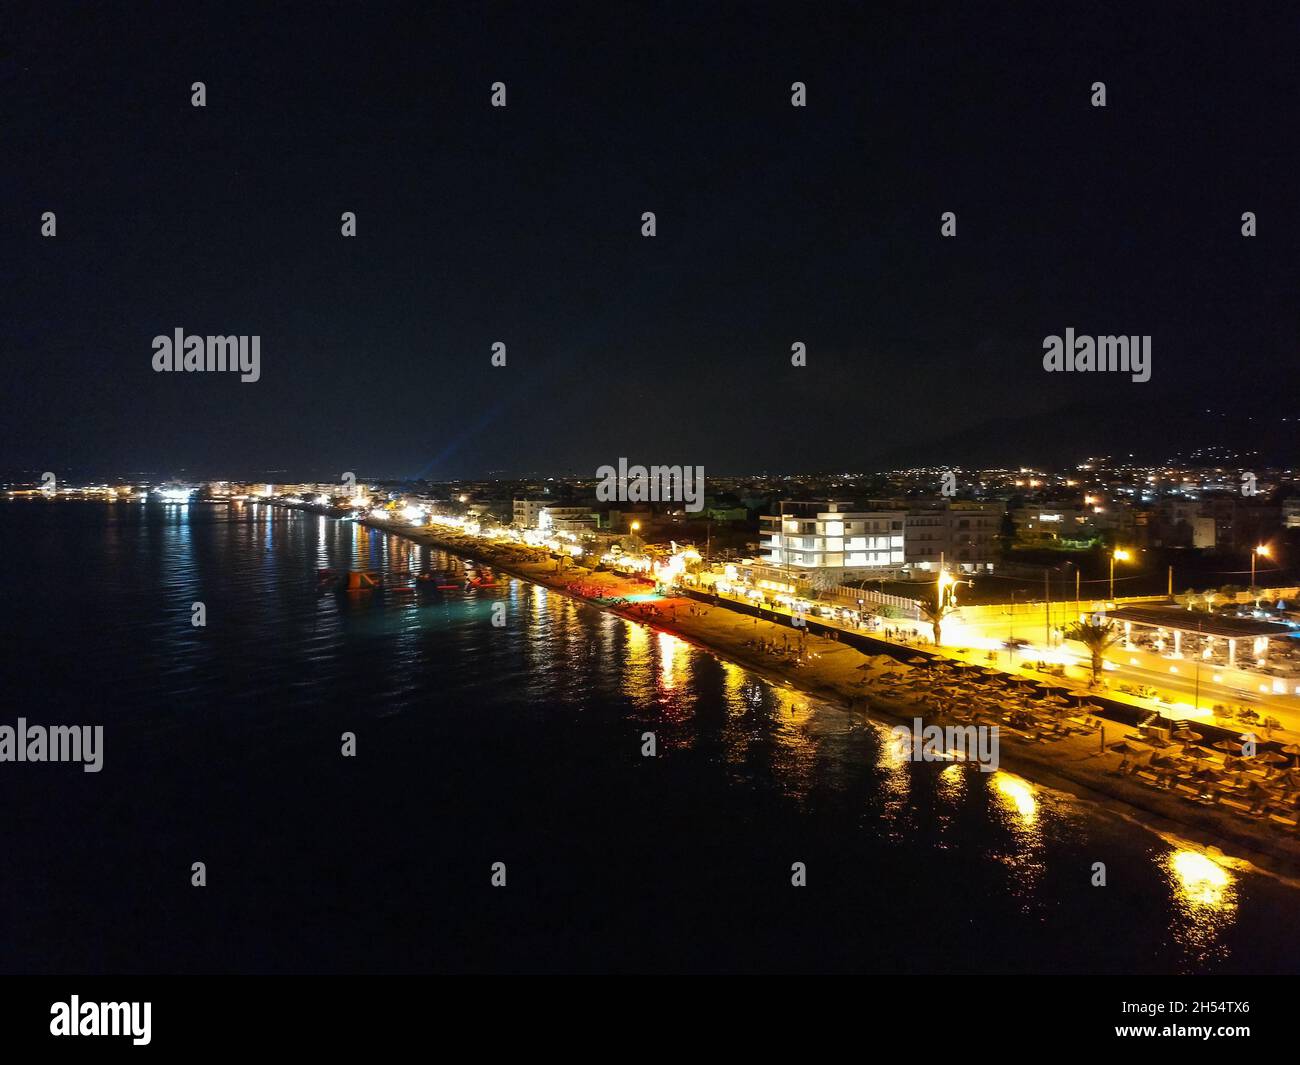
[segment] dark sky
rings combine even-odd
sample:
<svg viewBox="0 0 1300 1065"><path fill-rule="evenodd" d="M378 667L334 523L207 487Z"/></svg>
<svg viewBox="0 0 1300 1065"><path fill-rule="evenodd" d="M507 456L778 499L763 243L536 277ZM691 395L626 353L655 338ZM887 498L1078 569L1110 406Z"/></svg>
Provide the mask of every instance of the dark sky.
<svg viewBox="0 0 1300 1065"><path fill-rule="evenodd" d="M0 382L0 467L251 473L261 469L445 477L528 471L585 472L618 460L702 463L708 472L845 468L990 421L1018 448L1008 420L1086 401L1187 434L1197 408L1238 404L1278 416L1296 411L1300 15L1262 6L1134 5L782 5L282 5L245 17L232 5L129 4L112 11L42 4L7 5L0 28ZM1065 330L1153 335L1153 380L1043 373L1042 338ZM262 380L152 372L152 337L175 330L262 336ZM957 239L939 238L940 214L958 213ZM507 82L508 108L488 106L494 80ZM1259 237L1240 236L1242 210L1257 212ZM808 83L808 108L790 107L793 80ZM39 236L43 210L57 212L58 237ZM342 211L358 213L358 237L339 235ZM489 366L490 344L507 342L508 367ZM808 367L790 367L792 342L808 344ZM207 108L190 107L190 84L207 83ZM657 212L658 236L640 237L640 215ZM1090 107L1090 85L1106 82L1108 107Z"/></svg>

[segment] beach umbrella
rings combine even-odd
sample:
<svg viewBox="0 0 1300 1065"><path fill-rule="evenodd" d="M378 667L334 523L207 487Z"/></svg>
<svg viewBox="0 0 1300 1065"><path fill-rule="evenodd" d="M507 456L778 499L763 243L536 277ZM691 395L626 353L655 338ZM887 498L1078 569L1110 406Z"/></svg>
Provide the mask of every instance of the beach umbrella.
<svg viewBox="0 0 1300 1065"><path fill-rule="evenodd" d="M1143 745L1137 744L1129 740L1124 740L1110 746L1108 750L1113 753L1124 754L1140 754L1149 752L1152 749Z"/></svg>
<svg viewBox="0 0 1300 1065"><path fill-rule="evenodd" d="M1172 733L1173 737L1183 742L1194 742L1203 738L1201 734L1194 732L1183 725Z"/></svg>
<svg viewBox="0 0 1300 1065"><path fill-rule="evenodd" d="M1271 765L1287 764L1288 760L1285 756L1271 750L1256 753L1255 757L1259 760Z"/></svg>
<svg viewBox="0 0 1300 1065"><path fill-rule="evenodd" d="M1265 799L1275 797L1275 792L1258 780L1253 778L1247 778L1244 784L1243 791L1245 795L1252 799Z"/></svg>

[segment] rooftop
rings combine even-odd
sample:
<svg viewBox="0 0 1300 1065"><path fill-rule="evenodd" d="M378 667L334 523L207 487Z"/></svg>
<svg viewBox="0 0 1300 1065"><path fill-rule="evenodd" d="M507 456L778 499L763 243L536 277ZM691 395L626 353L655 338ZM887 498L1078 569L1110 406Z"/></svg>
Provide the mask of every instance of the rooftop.
<svg viewBox="0 0 1300 1065"><path fill-rule="evenodd" d="M1263 636L1273 638L1292 637L1297 635L1296 631L1283 624L1223 616L1173 607L1136 607L1126 606L1107 611L1107 617L1116 620L1229 638L1252 638Z"/></svg>

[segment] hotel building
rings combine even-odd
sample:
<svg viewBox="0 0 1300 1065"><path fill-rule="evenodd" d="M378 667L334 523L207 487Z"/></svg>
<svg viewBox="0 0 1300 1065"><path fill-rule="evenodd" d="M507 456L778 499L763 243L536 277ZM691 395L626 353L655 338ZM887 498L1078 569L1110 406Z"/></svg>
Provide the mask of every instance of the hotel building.
<svg viewBox="0 0 1300 1065"><path fill-rule="evenodd" d="M809 503L782 501L779 515L760 516L760 545L762 561L769 567L788 572L834 571L837 578L846 580L887 573L900 569L904 561L905 512L900 510L858 511L847 504L833 501Z"/></svg>

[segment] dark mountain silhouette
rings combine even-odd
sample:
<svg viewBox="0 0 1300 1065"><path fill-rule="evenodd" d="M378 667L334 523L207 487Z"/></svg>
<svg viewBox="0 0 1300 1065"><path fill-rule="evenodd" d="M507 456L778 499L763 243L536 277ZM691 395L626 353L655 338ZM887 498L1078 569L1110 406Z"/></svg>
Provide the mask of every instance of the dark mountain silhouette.
<svg viewBox="0 0 1300 1065"><path fill-rule="evenodd" d="M1080 403L1033 415L994 418L929 441L916 436L906 444L865 456L859 467L868 472L924 466L986 468L1027 466L1056 469L1074 466L1090 457L1109 456L1112 460L1148 464L1174 461L1207 466L1296 466L1300 461L1300 405L1262 401L1240 410L1221 410L1186 402L1175 407L1163 403L1155 413L1138 405Z"/></svg>

